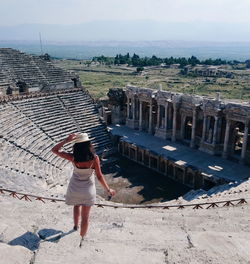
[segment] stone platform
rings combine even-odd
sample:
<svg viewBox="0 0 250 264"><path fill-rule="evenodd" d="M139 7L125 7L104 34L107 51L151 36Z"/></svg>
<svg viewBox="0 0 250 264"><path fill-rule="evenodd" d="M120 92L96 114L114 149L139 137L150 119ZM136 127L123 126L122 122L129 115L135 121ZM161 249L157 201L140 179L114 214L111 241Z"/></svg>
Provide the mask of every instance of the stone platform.
<svg viewBox="0 0 250 264"><path fill-rule="evenodd" d="M208 154L181 144L174 142L157 138L150 134L135 130L129 128L125 126L116 125L114 126L109 126L109 129L112 135L121 136L122 140L136 145L141 146L148 150L158 154L160 156L173 159L177 164L181 164L184 166L193 166L199 169L203 173L212 178L217 178L222 179L228 181L238 181L248 179L250 175L250 168L246 166L235 163L229 160L224 159L220 157L214 156Z"/></svg>
<svg viewBox="0 0 250 264"><path fill-rule="evenodd" d="M89 230L81 248L79 248L80 237L79 231L73 232L72 208L61 203L53 203L49 202L45 204L39 201L29 202L12 198L8 195L0 196L1 205L0 216L0 225L1 239L0 248L0 264L18 264L29 263L42 264L75 263L80 264L84 263L93 264L126 264L130 263L143 264L161 264L165 263L192 264L226 264L230 263L237 264L248 264L250 257L250 228L249 224L250 214L249 205L198 210L187 208L182 210L174 209L167 210L161 209L148 209L106 208L92 207L90 215ZM53 240L48 236L52 233L59 235Z"/></svg>

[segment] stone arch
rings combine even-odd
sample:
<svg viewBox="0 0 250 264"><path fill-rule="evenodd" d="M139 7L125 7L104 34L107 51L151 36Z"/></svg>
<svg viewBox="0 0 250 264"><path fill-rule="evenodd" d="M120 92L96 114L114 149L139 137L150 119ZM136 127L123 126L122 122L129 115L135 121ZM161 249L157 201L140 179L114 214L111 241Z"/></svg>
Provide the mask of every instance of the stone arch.
<svg viewBox="0 0 250 264"><path fill-rule="evenodd" d="M18 86L19 92L20 93L27 93L28 91L27 85L26 82L22 81L18 81L16 84L17 88Z"/></svg>
<svg viewBox="0 0 250 264"><path fill-rule="evenodd" d="M181 131L181 122L182 124L181 120L182 122L182 117L180 111L177 110L176 119L176 129L177 131Z"/></svg>
<svg viewBox="0 0 250 264"><path fill-rule="evenodd" d="M132 119L133 118L132 105L132 98L130 97L128 97L128 119Z"/></svg>
<svg viewBox="0 0 250 264"><path fill-rule="evenodd" d="M168 117L167 124L167 129L172 129L173 127L173 105L174 104L170 103L168 105L168 112L167 119Z"/></svg>
<svg viewBox="0 0 250 264"><path fill-rule="evenodd" d="M204 112L201 110L197 110L196 126L195 133L196 137L197 137L201 138L202 136L203 130L203 126Z"/></svg>
<svg viewBox="0 0 250 264"><path fill-rule="evenodd" d="M158 112L159 118L159 128L165 128L165 107L167 106L159 105L159 114Z"/></svg>
<svg viewBox="0 0 250 264"><path fill-rule="evenodd" d="M9 85L8 88L6 90L6 95L12 95L13 94L13 90Z"/></svg>
<svg viewBox="0 0 250 264"><path fill-rule="evenodd" d="M184 134L184 139L189 140L191 140L192 129L193 123L193 118L189 116L188 115L185 119Z"/></svg>
<svg viewBox="0 0 250 264"><path fill-rule="evenodd" d="M219 139L219 143L222 143L220 144L224 143L225 136L226 124L226 119L223 115L220 120L220 128Z"/></svg>
<svg viewBox="0 0 250 264"><path fill-rule="evenodd" d="M161 173L165 173L166 169L166 165L165 160L160 160L159 167L159 169Z"/></svg>
<svg viewBox="0 0 250 264"><path fill-rule="evenodd" d="M185 184L190 186L193 187L194 182L194 178L195 176L193 172L189 171L188 171L185 178Z"/></svg>
<svg viewBox="0 0 250 264"><path fill-rule="evenodd" d="M233 155L240 156L241 154L243 142L243 138L244 134L245 125L243 122L235 121L237 122L233 122L231 129L230 142L231 148L231 152Z"/></svg>
<svg viewBox="0 0 250 264"><path fill-rule="evenodd" d="M142 130L148 132L149 128L149 103L145 101L143 101L142 104Z"/></svg>
<svg viewBox="0 0 250 264"><path fill-rule="evenodd" d="M158 108L158 104L156 100L154 98L152 101L152 114L151 112L152 118L152 125L151 123L152 129L152 134L156 133L155 132L155 131L157 124L157 118Z"/></svg>
<svg viewBox="0 0 250 264"><path fill-rule="evenodd" d="M167 170L167 174L170 178L174 178L174 167L172 163L169 163L168 166Z"/></svg>
<svg viewBox="0 0 250 264"><path fill-rule="evenodd" d="M208 116L208 124L206 138L205 140L209 143L212 143L213 141L213 135L215 123L215 119L214 116Z"/></svg>
<svg viewBox="0 0 250 264"><path fill-rule="evenodd" d="M73 78L70 80L72 80L74 84L74 88L77 88L78 86L78 82L77 78Z"/></svg>

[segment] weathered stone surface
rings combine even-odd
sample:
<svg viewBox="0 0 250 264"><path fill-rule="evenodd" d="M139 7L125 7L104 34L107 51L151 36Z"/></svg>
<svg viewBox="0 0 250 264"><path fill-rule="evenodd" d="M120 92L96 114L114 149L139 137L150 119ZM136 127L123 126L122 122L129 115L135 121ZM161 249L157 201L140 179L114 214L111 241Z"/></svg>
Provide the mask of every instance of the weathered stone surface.
<svg viewBox="0 0 250 264"><path fill-rule="evenodd" d="M120 88L113 88L108 90L110 91L107 94L107 95L109 98L111 104L117 105L121 105L121 106L125 104L126 102L126 98L124 90Z"/></svg>
<svg viewBox="0 0 250 264"><path fill-rule="evenodd" d="M33 256L33 252L26 248L22 246L11 246L7 244L3 243L0 243L0 264L25 264L32 263L31 260Z"/></svg>
<svg viewBox="0 0 250 264"><path fill-rule="evenodd" d="M218 264L227 263L240 263L247 264L250 257L249 249L250 245L250 229L248 220L250 216L249 205L208 209L210 210L176 209L167 210L157 209L125 209L99 208L93 207L91 210L89 231L83 243L82 248L79 248L80 237L78 232L72 232L72 208L60 203L56 204L50 203L43 204L38 202L29 203L4 196L1 200L0 222L13 230L12 234L5 239L4 243L0 243L1 264L25 263L46 264L58 263L121 264L133 263L142 264L152 264L174 263L187 264L194 263L201 264L214 263ZM45 229L61 231L62 235L54 240L48 240L41 238L39 244L33 239L28 241L37 248L33 258L33 252L27 248L20 238L28 232L32 232L35 237L39 238L39 233ZM8 246L9 241L19 241L16 246ZM23 226L20 233L19 226ZM6 231L1 231L4 236Z"/></svg>

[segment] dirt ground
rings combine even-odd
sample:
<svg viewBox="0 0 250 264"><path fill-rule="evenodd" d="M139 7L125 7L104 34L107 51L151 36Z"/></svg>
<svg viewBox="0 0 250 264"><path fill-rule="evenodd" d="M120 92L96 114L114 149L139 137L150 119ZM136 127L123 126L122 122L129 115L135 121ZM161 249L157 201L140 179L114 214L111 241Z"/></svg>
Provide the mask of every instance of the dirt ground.
<svg viewBox="0 0 250 264"><path fill-rule="evenodd" d="M178 183L167 177L127 159L117 155L117 161L103 166L102 169L106 179L111 188L115 189L117 192L116 196L112 198L113 202L142 204L147 203L169 201L167 200L177 199L178 197L183 195L191 189L179 183ZM107 195L103 190L99 183L97 183L97 194L107 199Z"/></svg>

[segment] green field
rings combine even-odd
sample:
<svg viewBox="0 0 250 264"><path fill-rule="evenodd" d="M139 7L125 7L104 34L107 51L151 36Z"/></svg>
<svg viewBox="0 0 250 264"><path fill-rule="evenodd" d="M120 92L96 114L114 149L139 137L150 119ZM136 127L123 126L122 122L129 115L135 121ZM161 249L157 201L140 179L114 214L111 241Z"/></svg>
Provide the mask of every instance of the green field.
<svg viewBox="0 0 250 264"><path fill-rule="evenodd" d="M163 89L169 91L203 95L210 96L215 96L216 92L220 92L222 98L235 99L250 100L250 70L238 70L230 69L234 74L234 78L202 77L181 76L179 69L163 68L145 69L142 74L136 74L136 68L131 67L119 66L87 65L82 62L71 60L56 60L54 64L65 69L75 71L80 77L83 86L88 89L92 96L96 99L105 96L110 88L123 88L128 84L157 89L161 84ZM228 68L231 66L224 66Z"/></svg>

